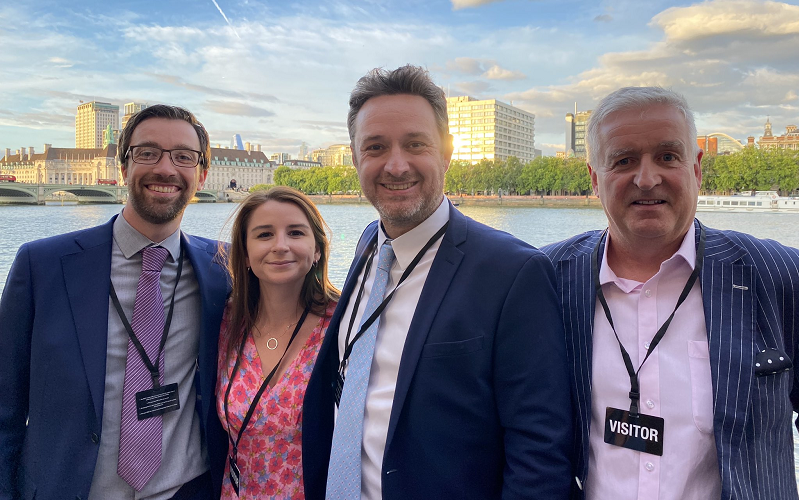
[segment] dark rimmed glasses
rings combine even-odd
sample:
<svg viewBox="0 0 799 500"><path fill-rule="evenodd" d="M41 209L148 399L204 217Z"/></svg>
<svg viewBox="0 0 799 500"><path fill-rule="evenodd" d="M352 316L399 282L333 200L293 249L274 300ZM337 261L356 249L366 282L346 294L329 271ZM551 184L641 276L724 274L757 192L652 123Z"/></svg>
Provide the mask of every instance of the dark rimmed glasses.
<svg viewBox="0 0 799 500"><path fill-rule="evenodd" d="M203 152L190 149L165 149L153 146L143 145L135 145L128 148L125 159L130 157L134 163L149 165L157 164L164 152L168 153L172 162L176 167L187 168L195 168L200 162L203 157Z"/></svg>

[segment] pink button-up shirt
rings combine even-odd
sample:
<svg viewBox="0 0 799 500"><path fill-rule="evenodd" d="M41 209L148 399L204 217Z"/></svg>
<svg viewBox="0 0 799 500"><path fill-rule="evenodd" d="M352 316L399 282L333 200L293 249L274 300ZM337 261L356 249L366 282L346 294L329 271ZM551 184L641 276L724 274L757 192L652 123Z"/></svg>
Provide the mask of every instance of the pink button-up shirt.
<svg viewBox="0 0 799 500"><path fill-rule="evenodd" d="M701 290L698 279L687 298L677 311L666 333L639 373L641 413L664 418L663 456L656 456L604 443L605 416L607 407L629 410L630 382L617 341L598 300L596 304L593 334L592 414L590 432L589 470L585 485L588 500L614 499L705 500L720 497L721 487L713 430L712 389L709 354ZM607 264L607 248L611 244L609 235L600 269L599 277L619 338L628 352L635 369L640 365L656 332L670 315L695 265L695 231L692 225L677 252L662 264L658 273L644 283L618 277Z"/></svg>

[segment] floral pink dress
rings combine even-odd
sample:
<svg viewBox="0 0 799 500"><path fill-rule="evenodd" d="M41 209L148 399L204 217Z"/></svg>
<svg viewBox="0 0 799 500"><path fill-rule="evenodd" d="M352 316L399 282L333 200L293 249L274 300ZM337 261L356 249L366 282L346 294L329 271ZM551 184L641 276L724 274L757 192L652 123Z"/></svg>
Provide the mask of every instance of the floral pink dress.
<svg viewBox="0 0 799 500"><path fill-rule="evenodd" d="M336 305L332 303L310 335L302 349L273 387L265 390L239 443L237 461L241 475L239 495L235 494L230 481L229 464L226 460L221 499L304 499L301 456L302 401L324 334ZM247 411L265 376L252 336L248 334L238 372L234 379L228 403L231 435L236 438ZM227 342L227 310L222 321L219 343L219 358L217 389L217 410L223 427L227 427L224 408L224 399L231 372L235 363L235 356L226 362L225 349ZM229 452L233 448L229 442Z"/></svg>

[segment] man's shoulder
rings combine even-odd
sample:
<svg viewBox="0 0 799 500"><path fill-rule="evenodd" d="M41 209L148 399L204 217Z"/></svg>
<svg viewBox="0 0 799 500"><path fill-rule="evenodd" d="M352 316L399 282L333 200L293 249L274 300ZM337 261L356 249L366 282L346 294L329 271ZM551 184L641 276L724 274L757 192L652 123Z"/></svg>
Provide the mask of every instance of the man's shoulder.
<svg viewBox="0 0 799 500"><path fill-rule="evenodd" d="M57 253L63 255L101 244L110 242L112 238L112 222L108 222L100 225L39 239L24 243L21 247L30 252L37 253Z"/></svg>
<svg viewBox="0 0 799 500"><path fill-rule="evenodd" d="M705 255L712 258L724 255L734 249L742 250L747 259L751 259L756 265L760 263L767 264L771 263L790 262L794 264L799 264L799 250L793 247L785 245L775 240L758 238L750 234L731 230L722 230L706 227L707 234Z"/></svg>
<svg viewBox="0 0 799 500"><path fill-rule="evenodd" d="M567 259L579 254L590 254L593 250L598 238L603 232L599 230L595 230L579 234L558 242L546 245L540 248L547 255L553 263L562 260Z"/></svg>

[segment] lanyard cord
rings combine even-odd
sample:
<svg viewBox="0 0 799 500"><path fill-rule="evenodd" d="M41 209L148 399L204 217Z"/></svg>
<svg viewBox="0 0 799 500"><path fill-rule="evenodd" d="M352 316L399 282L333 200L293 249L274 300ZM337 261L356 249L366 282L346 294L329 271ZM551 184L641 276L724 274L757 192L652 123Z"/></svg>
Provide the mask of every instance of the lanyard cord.
<svg viewBox="0 0 799 500"><path fill-rule="evenodd" d="M606 317L613 331L620 348L622 357L629 375L631 388L629 395L631 401L630 410L631 417L637 417L639 413L640 389L638 378L638 374L646 361L657 346L665 334L677 310L687 297L701 272L705 247L705 230L703 225L699 222L700 235L698 248L696 254L696 260L694 268L685 285L671 314L658 330L650 344L644 359L635 371L629 355L619 338L614 325L609 307L602 290L599 278L598 251L607 233L607 229L603 232L592 253L592 274L596 295L602 306Z"/></svg>
<svg viewBox="0 0 799 500"><path fill-rule="evenodd" d="M365 285L375 252L373 249L364 274L351 315L349 325L345 339L345 351L338 371L343 375L350 355L355 344L362 336L388 305L396 291L415 268L424 255L434 243L442 237L446 231L449 221L446 222L428 241L417 254L403 273L397 284L367 319L361 323L360 328L351 342L349 341L351 332ZM374 245L376 248L376 241Z"/></svg>
<svg viewBox="0 0 799 500"><path fill-rule="evenodd" d="M230 441L233 446L233 457L236 458L238 445L250 421L256 407L263 393L282 362L290 346L300 330L309 312L310 308L306 307L292 334L284 352L279 360L268 375L264 380L255 396L246 414L239 432L235 441L231 435L228 410L228 403L233 381L238 370L243 351L249 332L246 332L239 347L236 360L226 389L224 401L224 408L227 427L227 433Z"/></svg>
<svg viewBox="0 0 799 500"><path fill-rule="evenodd" d="M160 388L160 358L163 352L172 320L177 287L181 277L183 265L184 251L182 244L179 256L177 274L174 286L169 309L165 322L159 346L158 354L153 365L143 346L134 332L123 310L114 287L113 282L110 282L110 290L111 298L119 317L133 344L149 372L153 383L153 388Z"/></svg>

